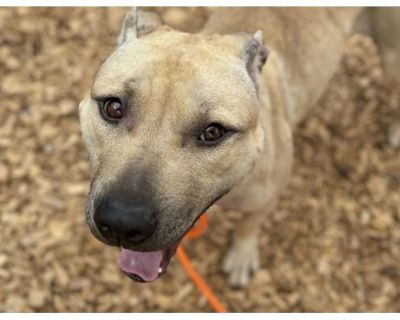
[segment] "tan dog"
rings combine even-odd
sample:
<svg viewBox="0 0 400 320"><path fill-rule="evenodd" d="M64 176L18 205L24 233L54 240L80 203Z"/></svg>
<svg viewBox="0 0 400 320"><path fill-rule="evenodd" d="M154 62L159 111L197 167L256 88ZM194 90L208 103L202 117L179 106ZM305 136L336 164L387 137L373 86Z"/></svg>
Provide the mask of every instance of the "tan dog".
<svg viewBox="0 0 400 320"><path fill-rule="evenodd" d="M228 273L231 286L243 286L248 282L250 274L258 268L258 226L272 208L282 190L289 180L292 162L292 129L307 113L323 92L339 63L345 43L361 10L353 8L314 8L310 9L278 8L219 9L212 15L200 34L189 34L176 31L163 24L156 14L132 11L125 18L116 50L105 62L96 74L90 94L80 104L81 129L92 161L92 181L87 206L87 219L93 233L98 239L108 244L121 247L119 265L122 270L137 281L153 281L164 271L180 240L204 211L214 203L247 213L246 218L237 228L232 246L224 262L224 271ZM391 37L382 47L393 48ZM393 19L392 26L395 22L399 31L399 20ZM388 54L388 60L398 61Z"/></svg>

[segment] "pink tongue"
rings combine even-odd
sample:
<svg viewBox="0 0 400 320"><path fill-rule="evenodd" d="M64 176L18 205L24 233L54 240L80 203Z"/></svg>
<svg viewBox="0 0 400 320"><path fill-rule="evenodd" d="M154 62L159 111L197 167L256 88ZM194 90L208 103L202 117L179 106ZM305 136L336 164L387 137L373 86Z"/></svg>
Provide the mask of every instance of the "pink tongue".
<svg viewBox="0 0 400 320"><path fill-rule="evenodd" d="M117 262L119 266L122 271L140 276L144 281L152 281L156 279L159 274L159 270L162 259L162 251L144 252L137 252L122 248Z"/></svg>

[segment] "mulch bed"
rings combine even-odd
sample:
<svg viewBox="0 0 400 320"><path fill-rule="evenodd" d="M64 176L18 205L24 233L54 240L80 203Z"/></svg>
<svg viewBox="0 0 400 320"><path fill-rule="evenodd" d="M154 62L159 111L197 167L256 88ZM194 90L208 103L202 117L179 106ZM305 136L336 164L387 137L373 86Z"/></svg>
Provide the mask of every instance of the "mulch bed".
<svg viewBox="0 0 400 320"><path fill-rule="evenodd" d="M2 8L0 12L0 92L1 96L0 125L0 311L211 311L205 300L196 290L174 259L167 274L151 285L134 283L120 272L116 264L117 250L101 244L90 233L84 219L84 204L89 185L90 173L88 157L81 141L78 117L78 103L90 87L92 77L96 69L112 50L126 9L82 8ZM341 66L325 94L311 114L296 131L295 146L295 164L290 184L270 218L264 221L261 243L262 268L254 277L247 289L236 291L230 289L221 270L221 263L235 222L241 219L240 213L212 211L209 233L187 245L188 253L201 274L205 276L230 311L400 311L400 153L388 145L386 135L388 125L400 107L396 91L384 76L376 46L370 38L356 34L348 42ZM157 9L168 23L183 30L194 31L201 27L209 9L193 8L189 9Z"/></svg>

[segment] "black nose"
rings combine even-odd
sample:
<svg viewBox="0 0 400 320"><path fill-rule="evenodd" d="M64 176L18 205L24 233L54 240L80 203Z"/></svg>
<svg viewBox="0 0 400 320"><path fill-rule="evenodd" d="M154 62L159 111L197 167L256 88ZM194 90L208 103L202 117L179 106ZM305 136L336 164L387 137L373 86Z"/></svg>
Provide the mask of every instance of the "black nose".
<svg viewBox="0 0 400 320"><path fill-rule="evenodd" d="M136 245L141 243L150 237L157 226L156 211L150 204L144 203L131 203L114 199L103 199L96 210L94 218L95 223L99 231L104 238L111 243L117 245Z"/></svg>

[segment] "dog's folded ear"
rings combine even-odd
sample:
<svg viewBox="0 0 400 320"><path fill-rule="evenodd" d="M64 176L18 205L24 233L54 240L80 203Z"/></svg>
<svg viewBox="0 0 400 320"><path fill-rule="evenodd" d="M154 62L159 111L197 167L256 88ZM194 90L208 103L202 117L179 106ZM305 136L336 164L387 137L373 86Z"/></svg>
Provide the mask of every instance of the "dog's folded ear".
<svg viewBox="0 0 400 320"><path fill-rule="evenodd" d="M153 12L146 12L140 11L134 6L128 13L125 17L122 26L117 42L119 46L126 42L143 36L150 33L163 24L161 19L159 15Z"/></svg>
<svg viewBox="0 0 400 320"><path fill-rule="evenodd" d="M257 84L257 77L261 72L263 67L267 60L269 53L268 49L262 42L262 31L257 31L254 35L253 34L249 40L247 35L247 41L240 55L246 64L246 68L252 80Z"/></svg>

